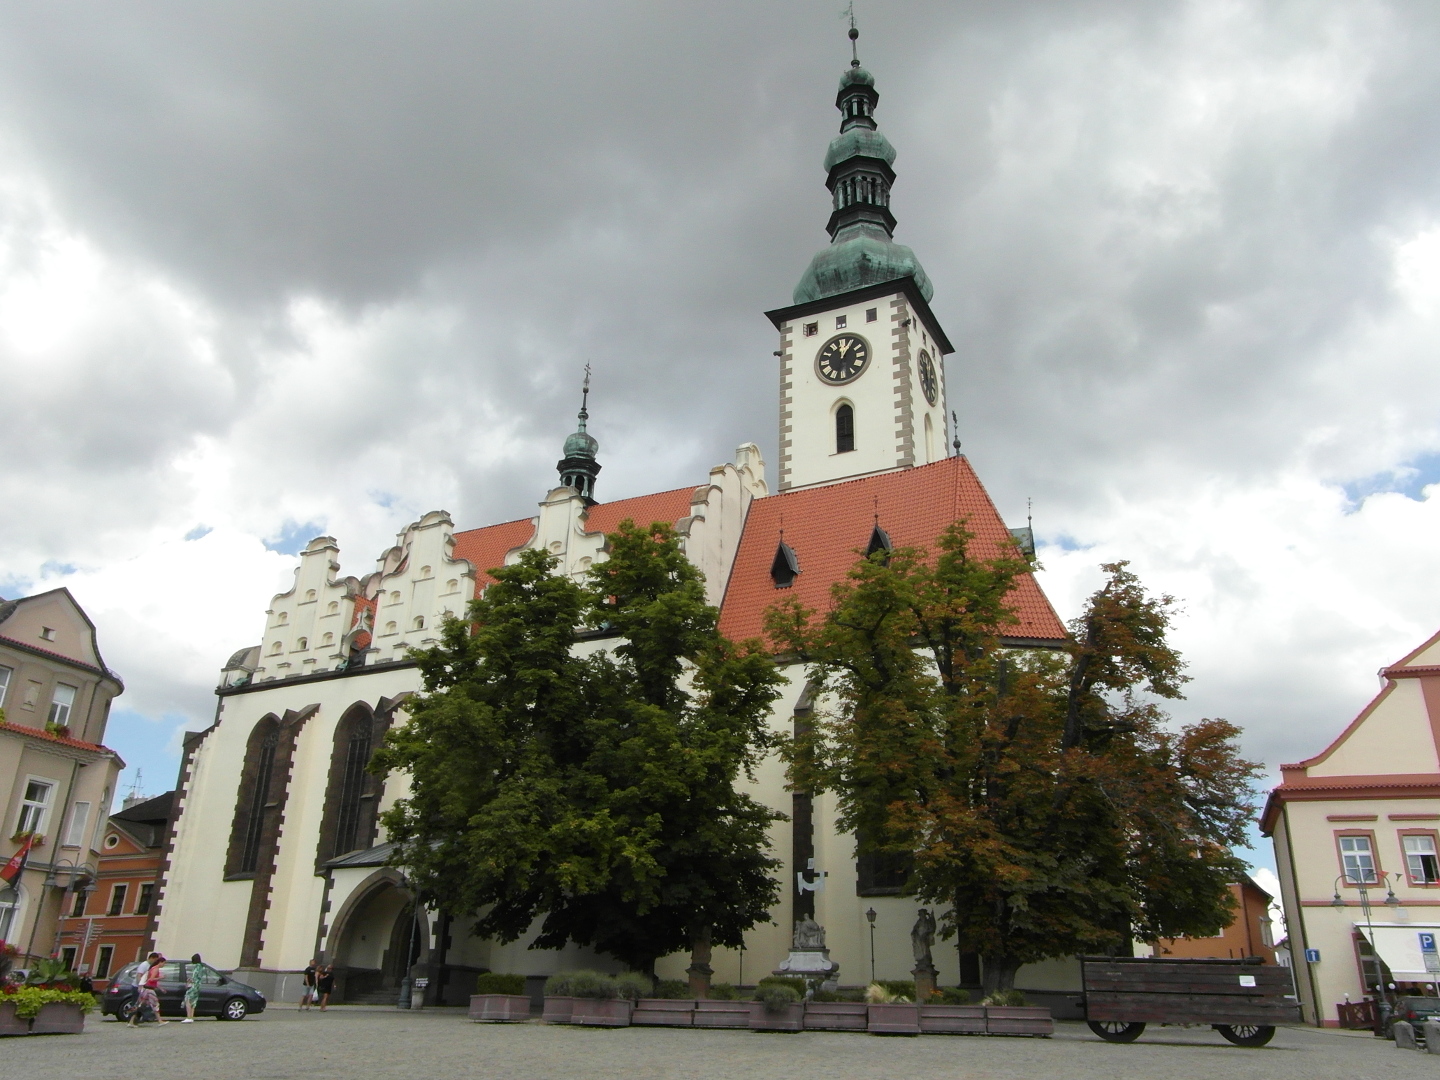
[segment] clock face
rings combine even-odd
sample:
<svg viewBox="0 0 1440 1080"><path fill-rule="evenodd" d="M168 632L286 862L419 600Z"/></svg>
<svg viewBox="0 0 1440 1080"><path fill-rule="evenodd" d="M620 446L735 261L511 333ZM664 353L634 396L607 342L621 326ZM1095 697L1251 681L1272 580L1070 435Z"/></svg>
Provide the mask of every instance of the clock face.
<svg viewBox="0 0 1440 1080"><path fill-rule="evenodd" d="M937 374L933 361L927 351L922 350L919 354L919 377L922 391L928 403L933 406L937 402L938 383Z"/></svg>
<svg viewBox="0 0 1440 1080"><path fill-rule="evenodd" d="M842 334L833 338L822 347L816 361L819 374L826 381L835 384L846 383L856 378L863 372L870 358L868 343L856 335Z"/></svg>

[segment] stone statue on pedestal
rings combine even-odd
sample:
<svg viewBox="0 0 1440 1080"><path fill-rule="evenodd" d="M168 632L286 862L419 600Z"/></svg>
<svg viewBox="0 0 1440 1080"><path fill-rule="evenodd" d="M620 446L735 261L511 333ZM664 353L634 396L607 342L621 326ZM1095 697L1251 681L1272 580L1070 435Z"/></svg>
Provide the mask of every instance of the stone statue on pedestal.
<svg viewBox="0 0 1440 1080"><path fill-rule="evenodd" d="M834 989L838 987L838 977L839 965L829 957L823 928L807 916L795 922L790 953L773 973L778 976L796 976L819 981L823 989Z"/></svg>
<svg viewBox="0 0 1440 1080"><path fill-rule="evenodd" d="M935 939L937 925L931 910L921 908L911 932L912 951L915 961L915 967L912 972L916 987L916 1002L926 1003L937 990L938 972L933 962L931 948Z"/></svg>

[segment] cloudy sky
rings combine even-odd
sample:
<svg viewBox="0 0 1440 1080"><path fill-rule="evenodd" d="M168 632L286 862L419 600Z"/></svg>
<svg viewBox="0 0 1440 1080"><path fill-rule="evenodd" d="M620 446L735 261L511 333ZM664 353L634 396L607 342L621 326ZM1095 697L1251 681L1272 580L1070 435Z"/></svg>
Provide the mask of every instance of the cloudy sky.
<svg viewBox="0 0 1440 1080"><path fill-rule="evenodd" d="M777 381L766 309L786 304L829 215L820 161L836 126L834 83L849 57L838 3L151 3L0 6L0 445L0 596L68 585L99 624L105 658L128 682L110 737L156 792L172 784L179 731L208 724L217 669L229 652L258 639L265 607L310 535L337 535L347 573L365 573L396 531L427 509L446 507L465 528L526 515L551 482L584 362L596 365L592 429L602 442L605 499L696 483L739 442L757 440L774 466ZM965 448L1012 525L1033 498L1046 588L1065 617L1075 614L1102 561L1128 557L1148 584L1183 600L1177 636L1195 676L1178 716L1223 715L1245 726L1247 751L1271 767L1318 751L1377 689L1375 672L1440 627L1436 540L1440 467L1440 7L1363 1L860 2L861 58L877 77L880 125L897 147L899 240L914 246L936 287L934 308L956 344L948 376Z"/></svg>

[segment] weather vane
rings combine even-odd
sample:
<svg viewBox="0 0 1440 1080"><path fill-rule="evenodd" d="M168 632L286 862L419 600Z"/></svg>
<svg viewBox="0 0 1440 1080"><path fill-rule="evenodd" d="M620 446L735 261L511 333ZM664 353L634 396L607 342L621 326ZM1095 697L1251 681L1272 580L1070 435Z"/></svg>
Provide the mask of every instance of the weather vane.
<svg viewBox="0 0 1440 1080"><path fill-rule="evenodd" d="M843 17L847 17L850 25L848 35L852 44L852 67L859 67L857 41L859 34L856 24L853 0L851 1L845 10L841 13Z"/></svg>

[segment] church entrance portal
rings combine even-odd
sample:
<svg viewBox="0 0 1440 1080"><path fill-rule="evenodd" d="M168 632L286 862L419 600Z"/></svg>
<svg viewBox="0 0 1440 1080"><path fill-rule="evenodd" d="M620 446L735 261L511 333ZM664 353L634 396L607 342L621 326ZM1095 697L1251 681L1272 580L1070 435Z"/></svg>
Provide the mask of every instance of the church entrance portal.
<svg viewBox="0 0 1440 1080"><path fill-rule="evenodd" d="M382 880L372 885L345 907L331 935L328 961L334 965L337 977L334 1000L352 1003L392 1004L397 1000L401 981L409 970L426 952L426 931L424 918L417 921L411 892L391 880Z"/></svg>

